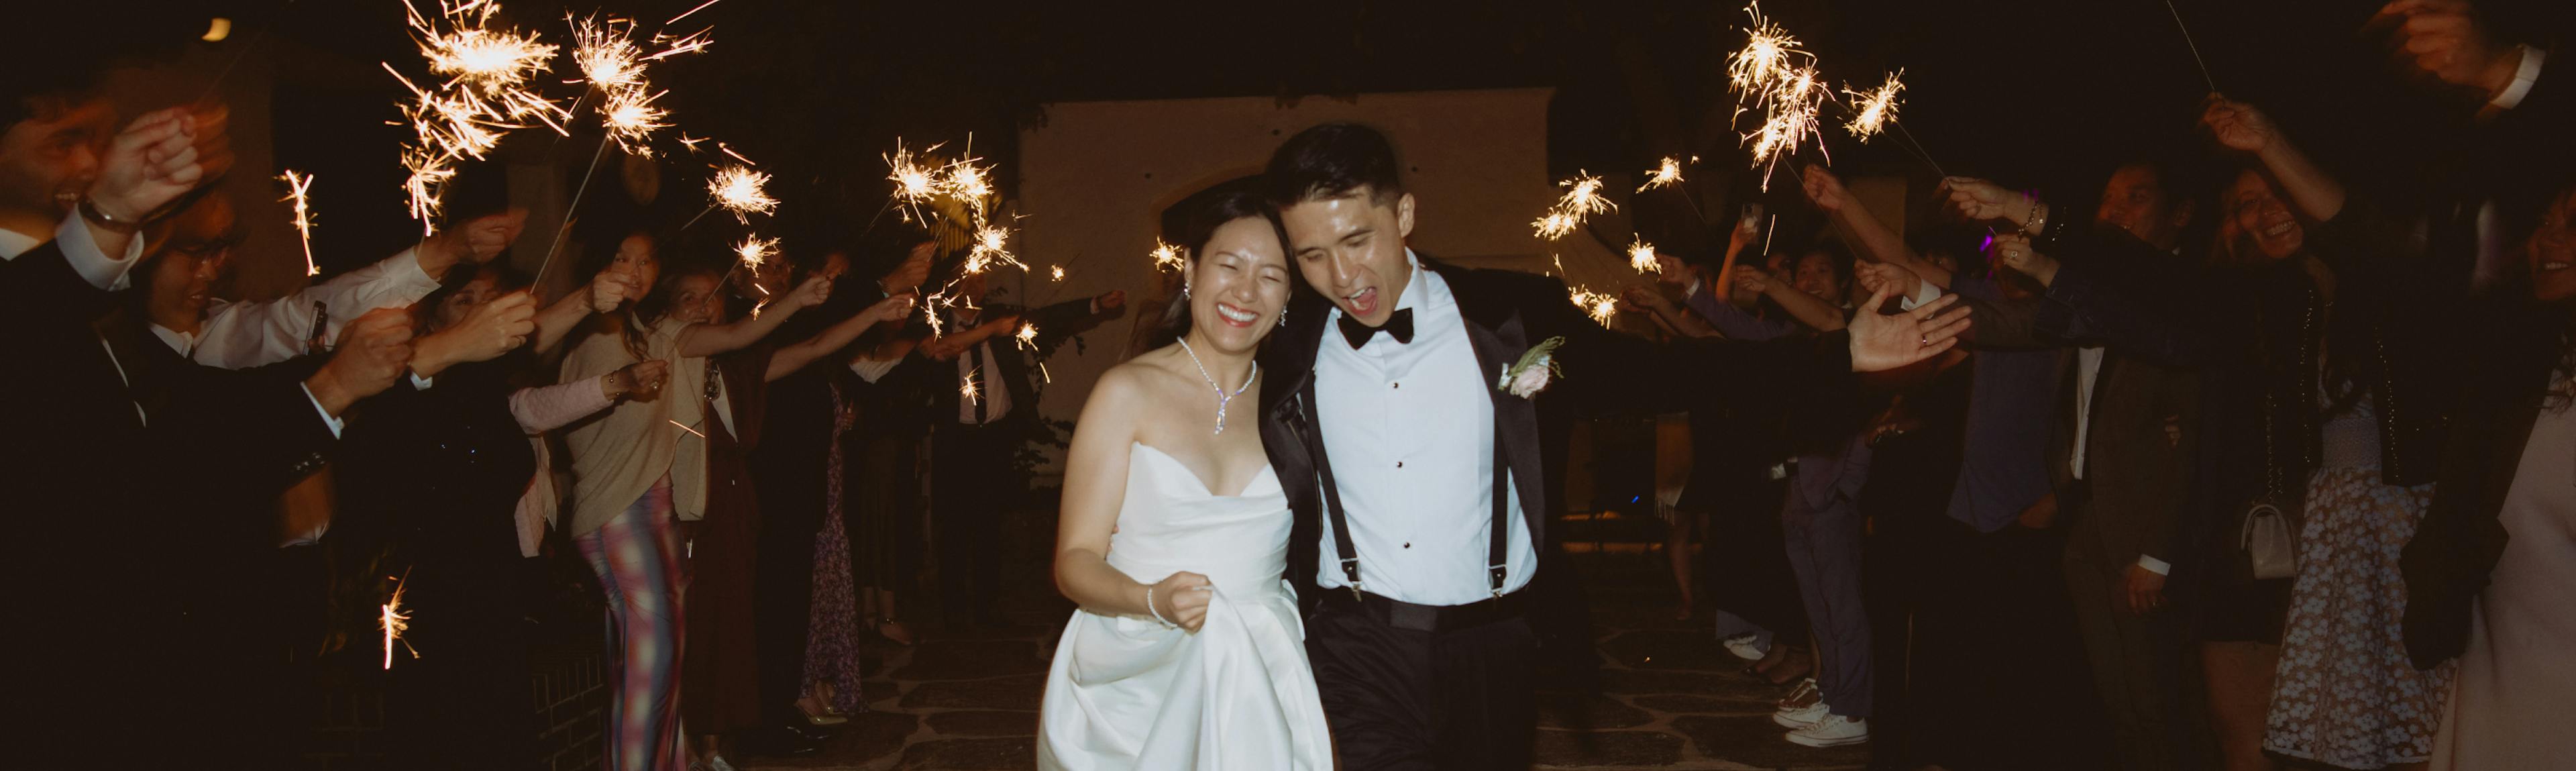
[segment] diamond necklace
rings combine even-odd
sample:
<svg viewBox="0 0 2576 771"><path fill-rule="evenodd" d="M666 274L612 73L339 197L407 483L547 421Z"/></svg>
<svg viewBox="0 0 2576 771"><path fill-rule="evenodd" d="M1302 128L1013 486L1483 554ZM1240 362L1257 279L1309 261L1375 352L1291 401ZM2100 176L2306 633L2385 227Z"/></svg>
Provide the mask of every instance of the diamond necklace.
<svg viewBox="0 0 2576 771"><path fill-rule="evenodd" d="M1180 340L1179 343L1205 380L1216 393L1218 400L1215 434L1220 434L1225 430L1227 408L1233 398L1239 396L1247 389L1258 373L1259 366L1256 360L1243 384L1229 394L1209 373L1186 340Z"/></svg>

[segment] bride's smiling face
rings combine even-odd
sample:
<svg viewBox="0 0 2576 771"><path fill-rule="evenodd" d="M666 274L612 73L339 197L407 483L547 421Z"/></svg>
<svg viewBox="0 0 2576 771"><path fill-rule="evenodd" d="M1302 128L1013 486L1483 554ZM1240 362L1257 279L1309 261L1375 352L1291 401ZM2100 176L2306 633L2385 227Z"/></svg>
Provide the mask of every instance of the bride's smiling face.
<svg viewBox="0 0 2576 771"><path fill-rule="evenodd" d="M1251 352L1267 333L1276 328L1291 292L1288 261L1277 232L1265 218L1244 216L1218 227L1191 264L1188 287L1193 337L1202 337L1217 349L1230 352Z"/></svg>

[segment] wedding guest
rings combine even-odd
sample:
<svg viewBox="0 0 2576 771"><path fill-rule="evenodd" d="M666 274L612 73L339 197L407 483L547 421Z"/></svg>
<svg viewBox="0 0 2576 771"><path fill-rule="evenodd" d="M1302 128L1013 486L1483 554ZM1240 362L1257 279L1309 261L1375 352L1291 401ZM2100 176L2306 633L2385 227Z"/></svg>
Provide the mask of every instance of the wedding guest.
<svg viewBox="0 0 2576 771"><path fill-rule="evenodd" d="M2448 667L2419 672L2408 663L2399 636L2406 598L2396 547L2411 537L2430 502L2441 424L2439 379L2447 368L2443 346L2421 334L2428 325L2404 323L2399 291L2444 292L2458 281L2414 275L2386 252L2403 242L2288 141L2254 107L2212 96L2202 118L2220 144L2258 160L2226 189L2220 209L2233 222L2221 247L2263 294L2255 310L2262 347L2260 386L2271 426L2263 486L2249 499L2300 510L2296 578L2289 597L2261 749L2298 760L2362 769L2427 761L2451 675Z"/></svg>
<svg viewBox="0 0 2576 771"><path fill-rule="evenodd" d="M208 194L173 216L173 222L202 234L190 246L201 258L193 261L206 275L164 285L155 290L171 294L152 319L152 333L198 363L232 369L269 364L306 354L310 340L333 340L346 321L373 309L406 307L437 289L450 266L480 264L500 254L516 236L525 218L524 209L456 219L456 224L378 263L345 272L273 300L250 302L210 298L210 290L242 239L230 197ZM326 323L322 330L311 328L317 318Z"/></svg>
<svg viewBox="0 0 2576 771"><path fill-rule="evenodd" d="M762 518L776 526L762 526L762 554L776 554L762 561L762 698L776 722L820 735L817 727L848 722L848 713L861 710L858 647L860 600L850 567L850 528L842 512L845 439L858 417L848 399L849 375L840 372L841 351L834 351L835 366L807 366L773 383L768 434L756 462L762 493ZM935 242L920 242L883 275L836 294L851 306L908 293L930 276L930 259L939 251ZM850 276L850 254L834 249L821 259L823 276Z"/></svg>
<svg viewBox="0 0 2576 771"><path fill-rule="evenodd" d="M1035 426L1036 371L1029 355L1045 356L1064 341L1124 312L1125 294L1120 290L1032 309L986 304L987 277L977 272L959 277L953 305L933 310L948 317L941 326L948 333L923 344L920 352L936 361L953 363L956 375L932 393L932 532L943 613L949 627L999 627L1004 623L997 609L1001 540L997 535L1005 508L1018 504L1017 494L1025 489L1014 459ZM1016 340L1024 322L1037 330L1028 342Z"/></svg>
<svg viewBox="0 0 2576 771"><path fill-rule="evenodd" d="M585 287L539 314L525 288L526 278L504 266L466 264L447 272L446 281L416 307L417 351L406 383L368 404L369 418L350 431L338 473L341 519L331 531L331 543L358 562L390 549L380 567L397 579L410 614L425 621L405 634L411 645L437 654L398 661L388 676L385 717L391 757L406 768L521 767L534 762L537 727L523 706L531 701L525 610L531 583L518 544L516 505L537 468L526 430L510 409L515 379L535 359L598 308L625 292L614 280Z"/></svg>
<svg viewBox="0 0 2576 771"><path fill-rule="evenodd" d="M685 766L689 753L679 727L676 670L682 650L682 594L686 581L678 519L698 519L705 511L707 405L723 394L709 377L706 357L751 346L799 310L819 303L829 294L826 282L810 281L777 300L764 314L723 325L686 322L672 313L684 307L676 281L663 280L654 237L636 232L622 239L606 262L654 289L628 311L608 316L605 328L579 342L560 367L563 381L591 378L640 361L671 361L667 387L572 428L565 437L574 475L573 510L568 532L602 583L616 635L612 654L618 681L612 693L605 757L609 769L664 769Z"/></svg>
<svg viewBox="0 0 2576 771"><path fill-rule="evenodd" d="M1695 582L1709 590L1715 634L1732 653L1749 661L1746 671L1782 685L1799 682L1813 673L1807 618L1787 558L1779 518L1788 456L1785 415L1773 405L1721 398L1712 394L1690 406L1694 467L1679 504L1681 514L1668 548L1685 549L1689 528L1704 516L1707 526L1704 580ZM1670 262L1661 274L1666 284L1680 283L1684 306L1676 306L1659 293L1631 293L1631 299L1686 336L1700 337L1724 334L1732 339L1767 340L1790 328L1766 316L1786 313L1757 304L1758 294L1719 283L1718 272L1662 257ZM1758 231L1741 225L1730 234L1729 251L1737 256ZM1688 575L1687 562L1675 555L1676 578Z"/></svg>
<svg viewBox="0 0 2576 771"><path fill-rule="evenodd" d="M11 561L11 578L36 589L12 594L8 615L22 623L81 633L37 636L6 674L16 696L54 705L19 726L48 738L21 748L28 763L73 764L67 753L93 751L112 730L134 758L155 758L184 746L193 755L259 759L274 752L240 729L272 705L255 703L139 741L94 718L120 710L133 693L229 686L244 652L238 637L190 612L219 610L233 596L241 562L276 547L276 521L244 512L313 467L336 434L338 416L353 402L388 386L409 356L409 328L382 314L350 327L345 348L317 369L308 364L247 373L136 370L145 341L128 334L105 341L96 322L113 311L143 248L140 225L204 181L221 173L228 161L221 111L165 110L142 115L111 137L112 113L87 87L91 64L51 60L12 71L0 99L0 244L0 357L23 369L0 388L0 401L23 407L5 412L0 450L13 460L7 486L12 510L48 513L22 522L20 535L49 545ZM172 651L151 642L202 633L202 646ZM219 442L228 449L218 457L187 457L187 450Z"/></svg>
<svg viewBox="0 0 2576 771"><path fill-rule="evenodd" d="M845 434L843 451L852 575L859 592L862 623L884 640L906 647L916 642L915 632L901 620L899 599L917 588L922 554L920 448L931 430L923 376L936 366L913 353L922 339L890 334L871 346L862 341L862 351L849 362L855 379L841 381L844 398L855 402L858 424Z"/></svg>
<svg viewBox="0 0 2576 771"><path fill-rule="evenodd" d="M2553 717L2576 709L2576 671L2564 654L2576 640L2565 589L2576 584L2576 548L2566 534L2576 531L2576 484L2571 484L2568 459L2576 456L2576 269L2576 187L2560 192L2523 248L2532 303L2498 303L2466 327L2491 336L2462 373L2432 505L2400 559L2407 595L2403 634L2412 663L2427 670L2457 659L2455 680L2433 746L2430 768L2436 771L2551 767L2576 754L2576 744Z"/></svg>

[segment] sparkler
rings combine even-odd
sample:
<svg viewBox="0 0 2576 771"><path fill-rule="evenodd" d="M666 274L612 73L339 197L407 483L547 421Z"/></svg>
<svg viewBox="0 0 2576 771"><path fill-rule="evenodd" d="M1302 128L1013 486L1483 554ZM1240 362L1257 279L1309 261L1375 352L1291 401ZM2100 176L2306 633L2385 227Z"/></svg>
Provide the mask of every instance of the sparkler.
<svg viewBox="0 0 2576 771"><path fill-rule="evenodd" d="M1028 267L1006 249L1009 232L1001 227L986 226L977 228L963 271L970 274L983 272L994 264L1007 264L1025 271Z"/></svg>
<svg viewBox="0 0 2576 771"><path fill-rule="evenodd" d="M1881 85L1868 91L1854 91L1846 87L1842 92L1851 99L1853 113L1850 121L1844 125L1845 130L1864 143L1884 129L1885 125L1893 121L1899 104L1897 98L1904 88L1900 72L1889 74Z"/></svg>
<svg viewBox="0 0 2576 771"><path fill-rule="evenodd" d="M1187 263L1180 247L1162 242L1158 237L1155 249L1150 254L1157 270L1173 272L1177 273L1186 269Z"/></svg>
<svg viewBox="0 0 2576 771"><path fill-rule="evenodd" d="M891 154L883 156L891 169L888 179L895 183L894 200L902 206L908 222L924 221L918 206L940 194L941 187L934 171L919 164L914 154L903 147L902 140L898 137L895 151ZM927 150L937 150L937 144Z"/></svg>
<svg viewBox="0 0 2576 771"><path fill-rule="evenodd" d="M1579 170L1576 177L1559 182L1558 186L1568 188L1546 215L1532 224L1537 235L1554 241L1582 226L1588 216L1616 209L1616 205L1600 194L1603 183L1600 178Z"/></svg>
<svg viewBox="0 0 2576 771"><path fill-rule="evenodd" d="M1801 48L1800 42L1763 16L1757 2L1749 4L1746 10L1752 24L1746 29L1748 40L1747 45L1728 57L1727 69L1730 86L1741 92L1765 92L1773 86L1776 79L1789 73L1797 62L1813 60L1813 56Z"/></svg>
<svg viewBox="0 0 2576 771"><path fill-rule="evenodd" d="M2167 7L2192 54L2196 64L2211 92L2215 93L2218 91L2193 38L2177 9L2170 0L2166 0Z"/></svg>
<svg viewBox="0 0 2576 771"><path fill-rule="evenodd" d="M1594 292L1583 286L1578 286L1570 290L1570 299L1597 323L1607 327L1615 315L1617 299L1610 295Z"/></svg>
<svg viewBox="0 0 2576 771"><path fill-rule="evenodd" d="M970 371L960 384L960 396L971 404L980 403L981 392L980 385L980 367Z"/></svg>
<svg viewBox="0 0 2576 771"><path fill-rule="evenodd" d="M1648 172L1649 177L1645 184L1638 188L1636 192L1643 192L1650 189L1675 185L1683 181L1681 168L1682 164L1678 157L1667 156L1661 159L1659 168Z"/></svg>
<svg viewBox="0 0 2576 771"><path fill-rule="evenodd" d="M1024 322L1019 329L1015 336L1016 343L1025 349L1035 350L1034 343L1039 333L1033 323Z"/></svg>
<svg viewBox="0 0 2576 771"><path fill-rule="evenodd" d="M308 269L308 277L320 274L312 255L310 245L311 219L307 192L313 178L309 175L300 175L292 170L286 170L278 179L289 186L289 196L281 201L291 201L293 205L294 225L302 242L304 256Z"/></svg>
<svg viewBox="0 0 2576 771"><path fill-rule="evenodd" d="M709 193L716 206L731 212L744 224L748 225L748 216L753 213L770 214L775 212L779 202L765 192L765 186L771 178L769 174L755 171L743 166L727 166L719 169L710 179L708 186Z"/></svg>
<svg viewBox="0 0 2576 771"><path fill-rule="evenodd" d="M410 616L400 608L409 570L399 579L387 602L380 607L380 625L383 635L383 668L389 671L395 642L402 641L405 649L417 658L418 654L402 636L407 629Z"/></svg>
<svg viewBox="0 0 2576 771"><path fill-rule="evenodd" d="M424 14L413 0L404 0L408 28L431 73L445 79L428 87L417 85L387 64L385 68L415 97L402 107L404 119L414 131L415 141L405 146L400 159L408 175L403 186L412 216L422 221L424 238L434 232L433 219L440 209L439 200L459 158L483 159L505 133L537 121L562 134L569 111L533 90L533 79L547 71L558 47L540 42L537 34L490 28L491 17L500 9L497 0L440 0L436 16Z"/></svg>
<svg viewBox="0 0 2576 771"><path fill-rule="evenodd" d="M735 254L744 268L756 272L763 266L768 258L776 255L777 239L761 239L756 236L746 236L744 240L734 247Z"/></svg>
<svg viewBox="0 0 2576 771"><path fill-rule="evenodd" d="M1641 237L1637 237L1628 248L1628 257L1632 268L1641 274L1661 272L1661 266L1657 258L1655 247L1651 244L1643 242Z"/></svg>
<svg viewBox="0 0 2576 771"><path fill-rule="evenodd" d="M1753 162L1765 170L1762 189L1766 190L1771 173L1781 156L1795 154L1802 141L1814 137L1819 152L1824 151L1817 116L1829 93L1821 84L1816 71L1812 66L1799 68L1780 77L1772 89L1757 97L1765 112L1765 120L1757 129L1743 138L1751 144L1750 155Z"/></svg>
<svg viewBox="0 0 2576 771"><path fill-rule="evenodd" d="M1061 266L1051 266L1051 275L1052 281L1060 283L1066 278L1066 270Z"/></svg>

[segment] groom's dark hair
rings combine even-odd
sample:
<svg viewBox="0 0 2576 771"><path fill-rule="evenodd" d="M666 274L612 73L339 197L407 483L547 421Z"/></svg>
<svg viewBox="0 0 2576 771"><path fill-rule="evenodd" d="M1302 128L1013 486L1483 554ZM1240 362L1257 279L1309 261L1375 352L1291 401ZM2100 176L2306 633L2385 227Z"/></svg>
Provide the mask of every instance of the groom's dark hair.
<svg viewBox="0 0 2576 771"><path fill-rule="evenodd" d="M1268 193L1274 203L1284 208L1299 203L1366 193L1373 204L1390 205L1404 194L1394 149L1383 133L1365 126L1351 123L1331 123L1313 126L1291 137L1276 150L1267 167Z"/></svg>

